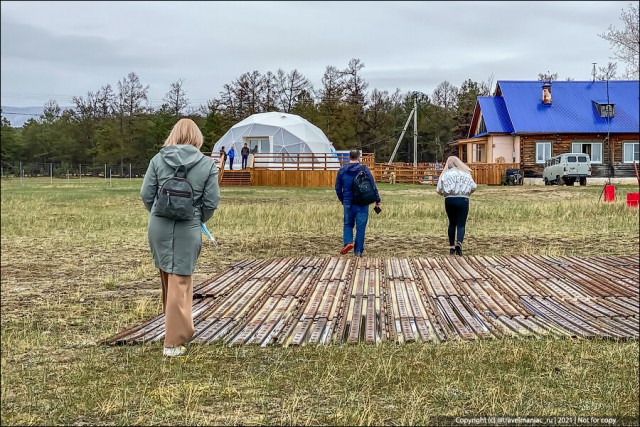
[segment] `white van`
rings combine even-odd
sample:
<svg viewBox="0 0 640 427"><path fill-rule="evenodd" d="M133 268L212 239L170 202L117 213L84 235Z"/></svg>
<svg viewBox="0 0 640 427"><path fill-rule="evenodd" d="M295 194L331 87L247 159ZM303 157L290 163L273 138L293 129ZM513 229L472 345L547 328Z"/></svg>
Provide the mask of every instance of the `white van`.
<svg viewBox="0 0 640 427"><path fill-rule="evenodd" d="M573 185L577 179L582 187L587 184L587 176L591 176L591 168L589 155L582 153L565 153L550 158L545 161L545 167L543 171L543 180L545 185L550 185L554 184L561 185Z"/></svg>

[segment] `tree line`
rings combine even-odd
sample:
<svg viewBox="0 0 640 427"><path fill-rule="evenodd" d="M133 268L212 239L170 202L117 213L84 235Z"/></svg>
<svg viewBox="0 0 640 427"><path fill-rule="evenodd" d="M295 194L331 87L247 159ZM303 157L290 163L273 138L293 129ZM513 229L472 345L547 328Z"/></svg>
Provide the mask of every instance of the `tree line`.
<svg viewBox="0 0 640 427"><path fill-rule="evenodd" d="M327 66L318 89L297 69L262 73L258 71L247 72L224 86L219 96L198 107L190 106L182 78L171 84L159 108L150 108L148 98L149 86L144 84L135 72L129 73L114 85L106 84L94 92L90 91L84 96L73 96L73 107L63 109L53 100L46 102L41 117L29 119L21 128L12 128L8 120L2 118L2 164L6 170L19 161L44 164L60 164L119 165L122 175L129 164L145 164L159 150L173 125L181 117L189 117L199 125L206 139L202 151L211 151L214 143L234 124L253 114L274 111L297 114L322 129L336 149L361 148L364 152L375 153L378 161L386 161L391 155L416 98L417 102L419 162L441 160L449 141L467 136L477 96L490 94L492 76L487 82L463 81L459 88L447 81L441 82L431 94L414 91L403 93L374 89L369 91L362 72L365 65L360 59L351 59L345 68ZM397 154L396 161L413 161L413 129L411 125Z"/></svg>
<svg viewBox="0 0 640 427"><path fill-rule="evenodd" d="M63 109L53 100L46 102L41 117L29 119L21 128L12 128L7 118L2 117L2 168L9 171L18 163L69 165L81 164L99 166L104 164L117 165L119 175L124 176L128 165L143 166L159 150L173 125L182 117L190 117L200 126L205 139L202 151L211 151L214 143L233 125L253 114L274 111L297 114L319 127L338 150L359 148L366 153L375 153L377 161L387 161L392 153L416 100L418 125L417 138L419 162L441 161L447 154L447 146L450 141L467 137L478 96L490 95L493 76L482 82L467 79L458 87L445 80L438 85L430 95L416 90L403 93L375 89L368 91L368 84L362 75L364 62L353 58L344 69L327 65L318 90L298 70L261 73L257 71L247 72L224 86L219 96L198 107L191 106L184 89L184 81L180 79L172 83L159 108L150 107L148 97L149 86L142 83L139 76L132 71L115 85L107 84L94 92L90 91L84 96L73 96L73 107ZM413 126L409 126L394 161L413 162ZM601 68L595 77L600 80L615 78L615 66L611 64ZM558 80L558 73L538 73L538 81Z"/></svg>

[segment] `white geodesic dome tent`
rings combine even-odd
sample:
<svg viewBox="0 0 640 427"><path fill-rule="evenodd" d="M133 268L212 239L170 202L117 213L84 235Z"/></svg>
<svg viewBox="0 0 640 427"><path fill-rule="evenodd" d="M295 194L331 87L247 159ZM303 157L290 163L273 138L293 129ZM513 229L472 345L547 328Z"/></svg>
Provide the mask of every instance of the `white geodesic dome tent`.
<svg viewBox="0 0 640 427"><path fill-rule="evenodd" d="M246 142L252 153L260 153L256 156L261 166L282 168L282 159L289 164L302 161L296 154L301 153L307 154L304 158L305 162L330 163L329 168L340 168L340 163L335 149L322 130L298 115L276 112L266 112L252 115L233 126L214 144L212 153L215 157L223 146L226 152L233 146L235 152L234 169L239 169L242 161L240 151ZM272 158L265 155L269 153L277 154ZM308 156L317 153L323 156ZM332 154L328 161L326 154Z"/></svg>

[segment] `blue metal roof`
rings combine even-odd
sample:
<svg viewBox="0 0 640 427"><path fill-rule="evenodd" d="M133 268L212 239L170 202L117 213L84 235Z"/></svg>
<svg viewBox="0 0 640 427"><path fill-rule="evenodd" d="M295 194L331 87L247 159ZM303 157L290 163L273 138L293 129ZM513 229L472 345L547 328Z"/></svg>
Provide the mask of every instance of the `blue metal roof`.
<svg viewBox="0 0 640 427"><path fill-rule="evenodd" d="M607 93L607 81L556 81L551 84L552 105L545 105L541 102L543 81L498 81L497 85L515 133L605 133L609 131L613 133L640 133L640 81L608 81L608 97ZM607 100L615 106L615 116L609 119L600 116L593 102L603 102ZM489 125L484 108L481 109L489 131ZM611 120L608 127L607 120Z"/></svg>
<svg viewBox="0 0 640 427"><path fill-rule="evenodd" d="M491 133L487 131L488 132L482 132L484 133L477 134L471 137L472 139L475 138L481 138L489 135Z"/></svg>
<svg viewBox="0 0 640 427"><path fill-rule="evenodd" d="M490 133L513 133L514 130L505 105L503 97L499 96L493 97L487 97L483 96L478 98L478 101L484 120L487 132Z"/></svg>

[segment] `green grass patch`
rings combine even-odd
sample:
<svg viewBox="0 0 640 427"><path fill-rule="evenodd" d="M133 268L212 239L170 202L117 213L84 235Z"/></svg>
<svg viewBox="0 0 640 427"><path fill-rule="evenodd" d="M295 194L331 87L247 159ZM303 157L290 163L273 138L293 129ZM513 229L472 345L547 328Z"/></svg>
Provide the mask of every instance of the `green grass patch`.
<svg viewBox="0 0 640 427"><path fill-rule="evenodd" d="M1 262L1 364L1 421L3 425L95 424L188 425L431 424L440 416L626 416L638 422L638 343L579 339L512 339L434 344L313 346L298 348L229 348L219 345L193 346L185 359L163 361L160 344L109 348L94 343L161 312L160 286L147 244L147 213L139 198L141 179L85 180L32 179L2 181ZM504 255L535 254L557 256L638 255L638 210L625 206L625 192L638 191L637 186L617 186L618 200L612 203L597 202L603 187L480 187L472 197L465 246L466 255ZM222 205L207 225L222 246L204 245L195 275L196 282L219 272L241 259L304 256L336 256L341 246L342 210L332 188L222 188ZM434 187L380 184L383 213L370 215L365 254L378 257L427 257L448 254L444 204Z"/></svg>

